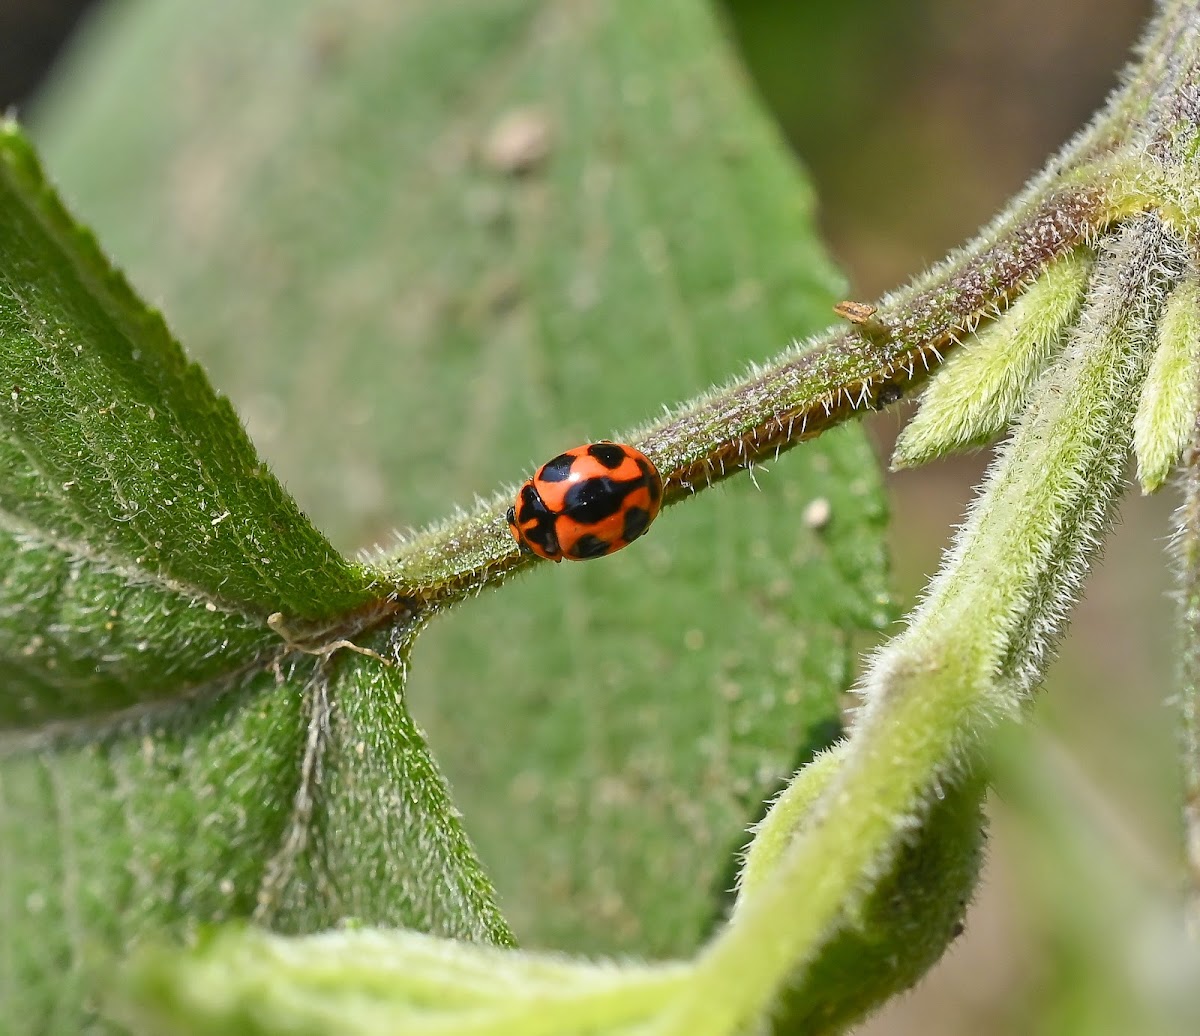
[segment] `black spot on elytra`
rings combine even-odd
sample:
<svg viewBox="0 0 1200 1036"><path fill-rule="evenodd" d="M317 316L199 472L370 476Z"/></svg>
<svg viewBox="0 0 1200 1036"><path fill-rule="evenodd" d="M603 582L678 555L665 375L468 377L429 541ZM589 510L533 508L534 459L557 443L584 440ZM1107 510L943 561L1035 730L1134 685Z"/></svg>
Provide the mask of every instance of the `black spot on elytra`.
<svg viewBox="0 0 1200 1036"><path fill-rule="evenodd" d="M611 470L620 467L626 456L625 451L618 445L608 442L591 444L587 449L587 454L600 462L603 466Z"/></svg>
<svg viewBox="0 0 1200 1036"><path fill-rule="evenodd" d="M516 515L521 523L535 520L544 515L549 515L549 511L531 482L527 482L521 487L516 506Z"/></svg>
<svg viewBox="0 0 1200 1036"><path fill-rule="evenodd" d="M661 495L661 479L656 470L646 461L639 458L637 464L643 476L644 482L651 498L651 503L657 503Z"/></svg>
<svg viewBox="0 0 1200 1036"><path fill-rule="evenodd" d="M557 482L566 481L569 477L576 458L568 454L560 454L549 461L538 471L537 479L548 482Z"/></svg>
<svg viewBox="0 0 1200 1036"><path fill-rule="evenodd" d="M600 538L590 534L585 534L578 539L569 552L570 556L577 559L587 559L602 556L609 552L610 546L607 542Z"/></svg>
<svg viewBox="0 0 1200 1036"><path fill-rule="evenodd" d="M515 508L516 507L510 506L506 513L506 520L511 525L516 525Z"/></svg>
<svg viewBox="0 0 1200 1036"><path fill-rule="evenodd" d="M573 484L564 496L564 512L574 519L584 524L592 524L613 516L619 512L627 495L639 486L639 481L618 481L605 476L595 476Z"/></svg>
<svg viewBox="0 0 1200 1036"><path fill-rule="evenodd" d="M515 515L521 535L529 543L539 548L545 553L552 556L560 553L560 548L555 528L555 517L546 506L532 484L526 482L519 495Z"/></svg>
<svg viewBox="0 0 1200 1036"><path fill-rule="evenodd" d="M523 530L523 534L527 541L539 548L545 555L553 557L562 552L553 524L546 525L540 524Z"/></svg>
<svg viewBox="0 0 1200 1036"><path fill-rule="evenodd" d="M639 507L630 507L625 513L622 537L625 541L630 542L642 535L650 525L650 516L647 511Z"/></svg>

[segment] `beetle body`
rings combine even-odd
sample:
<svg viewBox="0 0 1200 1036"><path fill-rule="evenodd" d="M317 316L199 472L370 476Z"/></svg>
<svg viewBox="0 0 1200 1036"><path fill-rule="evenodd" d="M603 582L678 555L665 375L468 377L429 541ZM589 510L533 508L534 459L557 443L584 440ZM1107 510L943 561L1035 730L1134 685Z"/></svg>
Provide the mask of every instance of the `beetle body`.
<svg viewBox="0 0 1200 1036"><path fill-rule="evenodd" d="M657 470L645 455L631 446L603 441L573 448L551 459L519 488L515 502L506 515L511 532L520 547L548 560L584 560L611 554L643 535L661 508L663 482Z"/></svg>

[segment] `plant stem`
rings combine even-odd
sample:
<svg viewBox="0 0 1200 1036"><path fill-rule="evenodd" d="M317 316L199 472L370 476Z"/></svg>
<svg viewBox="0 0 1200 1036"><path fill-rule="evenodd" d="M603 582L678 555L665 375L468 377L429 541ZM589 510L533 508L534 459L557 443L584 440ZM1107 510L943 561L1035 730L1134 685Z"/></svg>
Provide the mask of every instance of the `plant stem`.
<svg viewBox="0 0 1200 1036"><path fill-rule="evenodd" d="M808 964L888 863L906 835L921 824L932 789L973 766L984 736L998 722L1017 718L1042 670L1119 492L1131 438L1131 418L1150 353L1158 305L1183 264L1181 246L1154 217L1144 217L1124 228L1103 251L1079 326L1065 354L1040 381L1026 416L998 459L944 567L906 629L877 658L863 692L867 701L841 770L817 802L802 834L771 877L701 959L698 993L669 1018L668 1033L722 1036L761 1012L790 975Z"/></svg>
<svg viewBox="0 0 1200 1036"><path fill-rule="evenodd" d="M1194 165L1200 109L1200 0L1172 0L1164 4L1142 43L1140 60L1126 73L1125 84L1085 130L1054 157L1022 193L969 244L905 288L879 300L870 334L861 325L837 326L718 391L683 405L667 418L622 437L650 456L663 475L669 505L796 445L849 418L890 404L917 387L961 339L1004 310L1051 262L1082 244L1093 244L1115 224L1144 211L1155 211L1185 241L1194 237L1200 216ZM374 564L382 589L433 609L500 582L535 559L519 554L502 519L512 497L507 489L472 514L457 518L404 541Z"/></svg>

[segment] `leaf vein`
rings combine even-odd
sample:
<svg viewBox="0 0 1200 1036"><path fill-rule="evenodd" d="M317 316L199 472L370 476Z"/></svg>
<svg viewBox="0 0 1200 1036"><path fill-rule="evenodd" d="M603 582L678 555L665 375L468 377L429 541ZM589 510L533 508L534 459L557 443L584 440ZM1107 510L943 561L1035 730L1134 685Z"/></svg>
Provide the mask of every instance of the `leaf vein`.
<svg viewBox="0 0 1200 1036"><path fill-rule="evenodd" d="M267 863L259 886L253 918L257 923L269 924L283 892L294 873L295 863L307 846L315 802L315 790L320 785L321 761L331 735L331 710L327 665L317 665L303 692L308 711L308 727L297 787L285 833L278 851Z"/></svg>
<svg viewBox="0 0 1200 1036"><path fill-rule="evenodd" d="M8 757L58 749L71 745L100 744L135 730L155 732L198 702L233 692L249 678L264 670L280 666L291 649L281 643L276 651L257 657L230 671L179 690L170 697L156 697L101 715L50 721L37 728L17 731L0 731L0 761Z"/></svg>
<svg viewBox="0 0 1200 1036"><path fill-rule="evenodd" d="M0 533L7 533L20 549L36 549L59 553L75 562L87 562L100 572L118 576L131 586L142 586L181 595L203 603L211 610L252 620L263 617L190 583L151 569L136 566L127 559L118 560L107 553L96 551L91 545L71 539L52 535L37 528L11 511L0 506Z"/></svg>

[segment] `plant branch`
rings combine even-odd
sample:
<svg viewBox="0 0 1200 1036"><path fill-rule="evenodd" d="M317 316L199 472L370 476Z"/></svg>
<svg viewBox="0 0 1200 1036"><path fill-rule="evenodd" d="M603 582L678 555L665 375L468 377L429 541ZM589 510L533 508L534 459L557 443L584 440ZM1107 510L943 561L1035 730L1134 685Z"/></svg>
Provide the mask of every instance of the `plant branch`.
<svg viewBox="0 0 1200 1036"><path fill-rule="evenodd" d="M840 328L630 437L661 467L673 503L864 410L886 404L918 383L960 339L1003 311L1056 260L1085 245L1096 253L1078 319L1032 386L1012 435L999 452L943 566L904 631L877 655L861 689L865 702L850 740L817 771L826 783L796 810L779 809L758 828L768 844L767 861L753 873L733 919L688 966L649 981L637 1013L638 1031L681 1036L726 1036L761 1024L784 990L804 980L910 842L926 835L934 801L944 792L982 794L979 765L998 728L1024 715L1122 491L1134 421L1167 300L1188 272L1200 233L1194 162L1200 113L1200 1L1163 3L1125 85L1086 132L1068 146L998 220L965 249L906 289L879 302L873 329ZM380 592L412 598L410 621L505 578L530 561L518 555L503 524L504 493L477 511L417 536L374 564ZM1185 716L1192 862L1200 865L1200 731L1200 423L1198 417L1181 526L1184 614L1187 630ZM603 991L588 987L547 1017L553 1031L612 1031L626 1021ZM476 1031L501 1032L523 1016L515 989L512 1012L480 1019ZM464 1032L452 1019L430 1021L430 1031ZM177 976L169 964L154 988L165 989ZM642 1017L662 1003L662 1013L642 1025Z"/></svg>
<svg viewBox="0 0 1200 1036"><path fill-rule="evenodd" d="M881 301L875 318L888 330L884 341L856 326L833 329L722 390L702 397L658 423L626 437L655 462L664 477L667 506L816 436L851 417L893 403L920 384L969 333L1001 312L1050 262L1095 237L1114 218L1109 194L1095 183L1085 186L1046 190L1038 204L1020 204L1000 227L911 287ZM479 510L421 533L374 561L382 586L434 608L499 582L536 560L518 553L502 518L513 493L506 489Z"/></svg>
<svg viewBox="0 0 1200 1036"><path fill-rule="evenodd" d="M1200 60L1197 0L1165 3L1141 46L1141 59L1126 73L1125 83L1085 131L1052 158L1024 192L969 244L908 286L879 300L870 326L851 324L831 329L725 387L682 406L662 420L622 437L644 451L663 472L668 506L782 452L858 414L889 405L919 386L945 355L982 324L1001 314L1052 262L1082 245L1094 245L1108 228L1143 211L1155 211L1183 240L1192 240L1200 215L1190 170L1200 98L1195 71ZM503 518L513 492L506 488L482 506L415 535L370 559L382 592L415 599L417 609L434 609L500 582L538 560L517 552Z"/></svg>
<svg viewBox="0 0 1200 1036"><path fill-rule="evenodd" d="M1015 436L1006 444L945 565L904 632L877 657L863 689L866 704L839 771L814 805L802 836L701 961L697 995L679 1007L666 1032L723 1035L755 1015L816 954L892 859L909 831L920 828L936 785L953 782L975 763L985 735L1000 721L1017 719L1048 656L1117 497L1131 438L1130 420L1150 354L1157 306L1186 261L1180 244L1154 216L1131 222L1102 251L1081 319L1066 353L1043 378Z"/></svg>
<svg viewBox="0 0 1200 1036"><path fill-rule="evenodd" d="M919 385L944 356L982 323L998 315L1053 261L1082 244L1094 244L1110 226L1141 211L1157 210L1178 235L1188 241L1198 220L1191 178L1173 178L1170 171L1191 159L1200 94L1193 73L1198 52L1196 1L1165 4L1142 45L1142 59L1127 73L1125 84L1086 130L1050 160L1040 175L971 243L907 287L880 300L870 328L853 324L829 330L724 388L685 405L666 418L625 437L649 456L663 473L669 505L817 435L855 415L891 404ZM420 533L373 559L381 586L434 608L492 585L536 561L517 552L502 518L512 492L505 489L486 505Z"/></svg>

